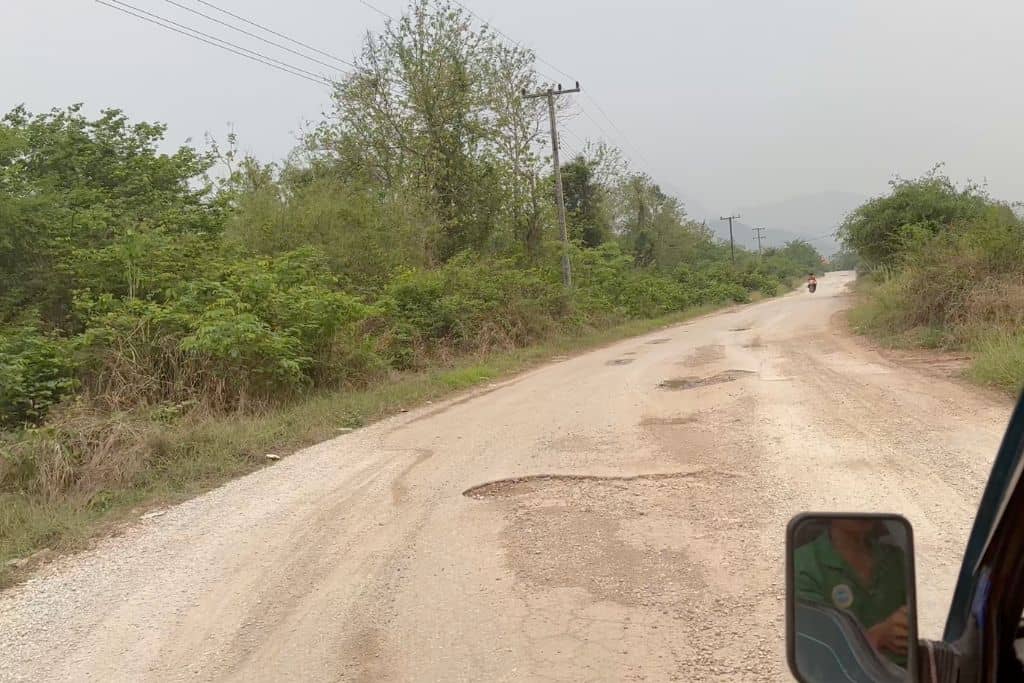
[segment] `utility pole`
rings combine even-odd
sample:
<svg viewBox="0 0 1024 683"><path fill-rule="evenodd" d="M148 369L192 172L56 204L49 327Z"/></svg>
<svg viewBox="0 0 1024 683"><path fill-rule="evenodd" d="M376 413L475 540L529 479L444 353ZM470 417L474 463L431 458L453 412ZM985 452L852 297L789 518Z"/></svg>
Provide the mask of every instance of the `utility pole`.
<svg viewBox="0 0 1024 683"><path fill-rule="evenodd" d="M734 237L733 234L733 220L740 218L740 214L732 214L734 215L720 217L720 220L728 220L729 224L730 242L730 251L732 264L735 265Z"/></svg>
<svg viewBox="0 0 1024 683"><path fill-rule="evenodd" d="M562 263L563 282L566 289L572 286L571 266L569 256L569 243L566 220L566 216L559 155L559 140L557 130L555 103L555 98L561 95L580 92L580 86L578 80L573 89L563 89L560 83L556 89L549 88L544 92L528 94L523 90L523 97L529 99L546 97L548 102L554 172L555 190L561 239L563 248Z"/></svg>
<svg viewBox="0 0 1024 683"><path fill-rule="evenodd" d="M762 252L762 244L763 234L766 228L762 227L756 227L752 229L754 231L758 244L758 252L760 256Z"/></svg>

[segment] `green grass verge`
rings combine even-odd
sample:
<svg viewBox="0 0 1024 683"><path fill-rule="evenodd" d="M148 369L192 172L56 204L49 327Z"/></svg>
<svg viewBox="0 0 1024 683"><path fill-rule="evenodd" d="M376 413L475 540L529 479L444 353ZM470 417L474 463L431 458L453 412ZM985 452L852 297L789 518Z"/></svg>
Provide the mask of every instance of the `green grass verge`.
<svg viewBox="0 0 1024 683"><path fill-rule="evenodd" d="M265 453L285 454L337 436L340 428L363 426L387 416L526 369L560 355L592 349L619 340L647 333L718 309L707 306L656 319L635 321L574 336L560 336L537 346L463 358L446 367L435 367L422 372L403 374L364 390L319 395L265 414L183 419L173 424L149 424L146 438L161 457L124 488L103 491L87 501L56 500L16 493L0 493L0 587L11 584L22 573L6 565L10 559L23 558L43 548L66 552L82 548L88 540L151 507L179 502L266 465Z"/></svg>
<svg viewBox="0 0 1024 683"><path fill-rule="evenodd" d="M868 335L883 345L892 348L923 348L967 352L971 357L971 362L963 376L978 384L996 388L1017 396L1024 387L1024 331L1011 332L979 323L975 328L922 326L906 327L898 289L890 283L878 283L865 279L857 284L858 302L846 314L851 327L856 333Z"/></svg>
<svg viewBox="0 0 1024 683"><path fill-rule="evenodd" d="M1011 333L1001 332L987 335L975 344L973 362L967 373L970 378L979 383L1005 389L1017 393L1024 390L1024 332Z"/></svg>

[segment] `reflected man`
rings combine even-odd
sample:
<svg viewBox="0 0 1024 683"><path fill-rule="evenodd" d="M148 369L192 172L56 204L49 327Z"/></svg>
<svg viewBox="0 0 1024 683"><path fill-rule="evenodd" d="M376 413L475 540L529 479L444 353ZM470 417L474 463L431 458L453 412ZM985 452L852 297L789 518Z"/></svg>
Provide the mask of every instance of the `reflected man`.
<svg viewBox="0 0 1024 683"><path fill-rule="evenodd" d="M797 549L794 556L795 590L798 599L844 610L854 615L866 630L867 637L875 649L886 654L893 662L905 667L908 643L907 582L905 557L902 549L879 541L877 521L862 519L837 519L831 521L828 528L815 540Z"/></svg>

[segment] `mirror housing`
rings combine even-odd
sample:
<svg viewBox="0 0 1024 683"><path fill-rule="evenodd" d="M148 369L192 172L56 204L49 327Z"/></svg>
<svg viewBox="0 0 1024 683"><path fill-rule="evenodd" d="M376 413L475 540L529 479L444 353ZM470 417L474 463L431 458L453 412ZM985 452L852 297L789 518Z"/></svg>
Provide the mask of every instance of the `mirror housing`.
<svg viewBox="0 0 1024 683"><path fill-rule="evenodd" d="M800 513L788 523L786 538L786 604L787 660L794 677L803 683L822 683L839 680L860 683L914 683L918 680L916 600L912 527L904 517L892 514L847 513Z"/></svg>

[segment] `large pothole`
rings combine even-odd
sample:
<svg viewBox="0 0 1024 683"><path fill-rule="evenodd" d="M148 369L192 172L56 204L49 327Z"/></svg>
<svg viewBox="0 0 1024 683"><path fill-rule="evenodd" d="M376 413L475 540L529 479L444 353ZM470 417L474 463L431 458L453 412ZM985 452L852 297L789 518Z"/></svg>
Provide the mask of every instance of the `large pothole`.
<svg viewBox="0 0 1024 683"><path fill-rule="evenodd" d="M552 484L600 483L613 484L627 482L673 480L707 476L703 469L684 472L654 473L623 476L607 476L576 474L542 474L503 479L474 486L464 491L463 495L474 499L499 498L529 493ZM715 476L734 476L720 473Z"/></svg>
<svg viewBox="0 0 1024 683"><path fill-rule="evenodd" d="M711 592L717 581L713 568L722 552L701 521L707 513L700 501L731 486L739 474L700 468L688 471L618 476L540 474L491 482L465 490L465 496L503 506L508 524L503 534L509 565L525 588L581 588L599 600L680 612L689 598Z"/></svg>
<svg viewBox="0 0 1024 683"><path fill-rule="evenodd" d="M703 378L695 377L686 377L674 378L662 381L658 386L663 389L670 390L686 390L704 386L708 386L733 381L752 374L757 374L752 371L732 369Z"/></svg>

